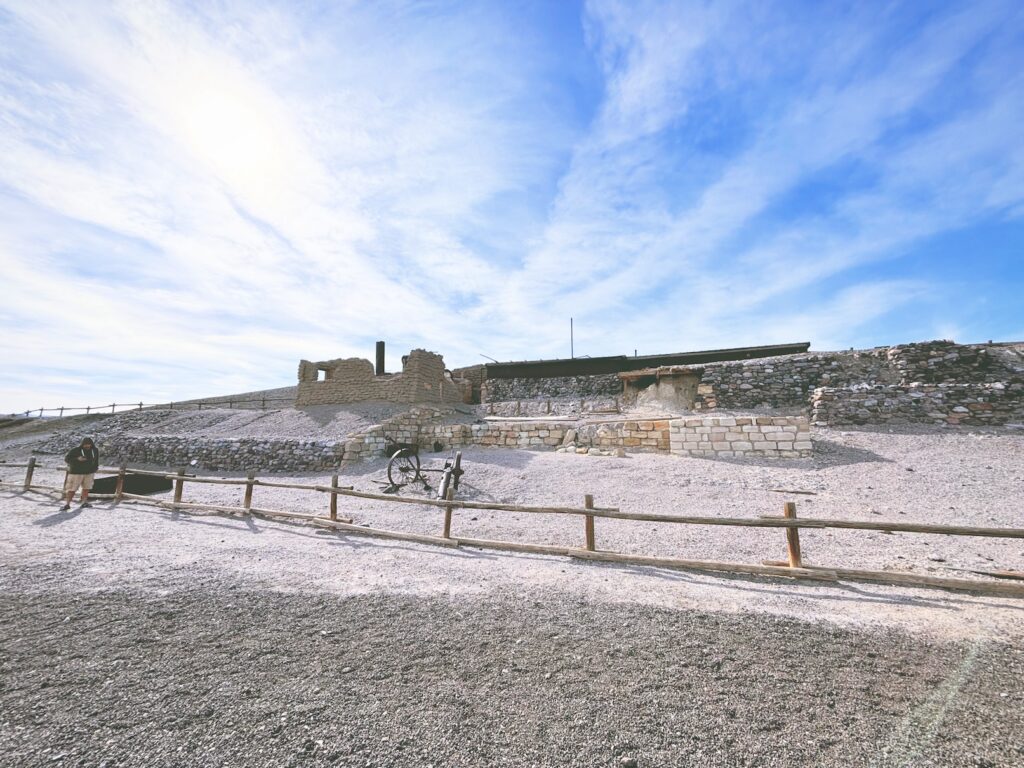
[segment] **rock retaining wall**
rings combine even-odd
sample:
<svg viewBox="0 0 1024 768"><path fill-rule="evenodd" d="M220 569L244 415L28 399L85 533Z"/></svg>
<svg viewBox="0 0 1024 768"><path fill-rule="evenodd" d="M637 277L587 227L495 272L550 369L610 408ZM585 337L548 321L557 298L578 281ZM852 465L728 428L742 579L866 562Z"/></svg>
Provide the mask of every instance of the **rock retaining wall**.
<svg viewBox="0 0 1024 768"><path fill-rule="evenodd" d="M962 345L947 341L931 341L863 350L801 354L749 360L708 363L697 366L668 366L648 371L652 384L688 376L699 376L691 408L694 412L813 409L816 424L882 423L899 422L980 425L998 425L1024 421L1024 344L990 344ZM483 383L484 400L515 400L520 413L533 413L529 400L540 403L549 398L564 401L596 396L619 397L624 389L617 375L548 379L489 380Z"/></svg>
<svg viewBox="0 0 1024 768"><path fill-rule="evenodd" d="M685 419L624 420L578 425L575 421L553 420L492 420L475 423L442 423L438 420L454 411L422 406L343 440L326 441L210 438L117 435L96 440L105 463L125 463L173 468L188 466L204 470L233 471L259 470L281 472L323 471L333 469L343 462L383 456L393 444L416 444L426 454L436 446L441 450L467 446L488 446L540 450L560 450L609 456L620 451L670 453L709 457L796 457L809 455L811 446L805 417L701 417Z"/></svg>
<svg viewBox="0 0 1024 768"><path fill-rule="evenodd" d="M238 439L220 438L186 438L163 436L119 436L96 440L104 464L151 465L173 469L184 467L206 470L229 471L259 470L277 472L323 471L337 467L342 460L345 446L344 441L328 441L280 440L245 438Z"/></svg>
<svg viewBox="0 0 1024 768"><path fill-rule="evenodd" d="M481 402L528 400L534 399L589 398L602 396L613 397L619 396L622 391L622 385L617 373L588 376L533 378L489 379L481 384Z"/></svg>
<svg viewBox="0 0 1024 768"><path fill-rule="evenodd" d="M895 423L927 423L945 425L989 426L1024 423L1024 381L999 382L980 384L936 384L914 383L908 386L884 385L843 388L818 388L813 392L811 420L818 425L876 424Z"/></svg>

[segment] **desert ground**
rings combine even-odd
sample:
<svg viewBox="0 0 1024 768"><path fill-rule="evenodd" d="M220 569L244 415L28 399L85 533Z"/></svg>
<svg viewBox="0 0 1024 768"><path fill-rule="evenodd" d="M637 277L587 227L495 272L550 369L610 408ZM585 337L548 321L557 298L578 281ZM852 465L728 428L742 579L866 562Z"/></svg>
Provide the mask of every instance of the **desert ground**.
<svg viewBox="0 0 1024 768"><path fill-rule="evenodd" d="M62 511L53 495L4 491L0 493L0 752L8 765L390 766L1016 766L1024 763L1024 599L860 583L822 583L587 562L554 556L433 547L256 518L190 514L123 502ZM499 449L465 449L461 499L579 506L585 494L621 510L735 517L780 514L784 501L796 501L803 516L1021 527L1024 505L1024 435L1019 430L816 429L814 458L797 460L711 460L636 453L623 458ZM1024 545L1015 540L836 530L801 531L804 560L811 564L972 578L974 570L1024 570ZM598 519L598 547L640 554L753 563L785 558L783 530L687 526ZM580 546L583 522L575 517L457 510L452 525L456 536ZM434 508L343 497L339 513L370 526L439 535L442 513ZM35 447L76 444L79 434L103 430L103 420L0 430L0 459L24 460ZM255 504L272 509L325 513L325 495L289 489L257 488ZM342 467L342 483L368 492L383 488L385 461L379 460ZM239 506L242 487L190 484L185 500ZM357 426L380 415L364 410L314 418L321 430ZM275 412L250 423L286 434L310 414ZM210 434L215 418L178 425L176 434ZM327 484L329 473L272 478ZM45 469L35 482L57 485L63 475ZM23 472L0 468L3 481L19 480ZM423 463L438 465L445 455L425 453Z"/></svg>

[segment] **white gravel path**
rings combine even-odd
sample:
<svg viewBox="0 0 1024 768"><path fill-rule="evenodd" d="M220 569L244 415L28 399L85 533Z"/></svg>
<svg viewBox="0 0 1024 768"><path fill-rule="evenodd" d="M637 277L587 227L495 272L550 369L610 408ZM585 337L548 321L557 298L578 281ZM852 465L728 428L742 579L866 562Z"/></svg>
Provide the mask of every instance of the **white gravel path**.
<svg viewBox="0 0 1024 768"><path fill-rule="evenodd" d="M383 591L415 595L559 592L590 600L727 611L754 611L860 627L899 627L908 631L954 637L1016 638L1024 634L1024 601L862 584L827 585L576 562L564 558L462 549L454 550L325 532L276 522L172 514L145 506L97 504L94 508L60 513L51 498L1 493L0 561L41 563L76 560L101 584L131 581L159 590L161 574L213 569L281 591L350 594ZM985 433L921 430L901 432L817 430L815 459L783 461L716 461L656 455L632 455L624 459L496 449L464 450L465 477L459 498L530 504L580 505L586 492L594 495L596 504L630 510L725 516L779 514L784 500L795 500L804 516L1024 527L1024 435L1011 431ZM970 577L957 569L1024 569L1024 544L1014 540L828 530L801 532L805 561L814 565L911 571L943 576ZM785 557L783 530L688 526L597 520L597 547L625 552L752 563ZM570 545L583 543L583 524L579 517L456 511L453 535ZM342 498L341 512L374 527L438 534L442 513L433 508ZM258 488L257 506L298 511L326 510L327 497L313 492ZM384 460L345 467L342 482L366 490L380 490ZM190 484L185 499L239 506L242 488ZM297 481L327 483L329 475L302 475ZM812 490L815 495L785 495L770 489ZM438 466L443 455L423 454L424 464ZM60 480L42 472L39 483Z"/></svg>

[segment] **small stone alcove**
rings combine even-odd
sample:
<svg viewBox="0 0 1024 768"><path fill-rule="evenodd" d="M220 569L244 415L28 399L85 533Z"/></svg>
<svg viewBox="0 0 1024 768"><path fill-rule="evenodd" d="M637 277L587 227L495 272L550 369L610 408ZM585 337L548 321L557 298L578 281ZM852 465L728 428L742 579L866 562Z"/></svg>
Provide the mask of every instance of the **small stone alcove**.
<svg viewBox="0 0 1024 768"><path fill-rule="evenodd" d="M620 373L619 375L623 382L623 395L626 402L639 405L650 404L659 404L685 410L693 410L696 402L703 370L688 368L660 368Z"/></svg>

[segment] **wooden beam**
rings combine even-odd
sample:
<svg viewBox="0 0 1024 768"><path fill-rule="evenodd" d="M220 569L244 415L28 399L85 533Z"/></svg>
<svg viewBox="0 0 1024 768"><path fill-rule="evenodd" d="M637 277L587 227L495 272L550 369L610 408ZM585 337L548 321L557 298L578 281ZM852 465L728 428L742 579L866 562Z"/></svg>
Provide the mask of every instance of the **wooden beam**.
<svg viewBox="0 0 1024 768"><path fill-rule="evenodd" d="M183 479L185 475L185 468L182 468L177 471L174 488L173 501L176 503L181 503L183 492Z"/></svg>
<svg viewBox="0 0 1024 768"><path fill-rule="evenodd" d="M28 461L23 486L23 491L28 491L32 484L32 480L36 465L36 461L35 457L31 457Z"/></svg>
<svg viewBox="0 0 1024 768"><path fill-rule="evenodd" d="M596 551L595 538L594 519L593 515L587 514L584 519L585 525L585 546L587 551ZM593 510L594 506L593 496L587 493L584 500L584 508Z"/></svg>
<svg viewBox="0 0 1024 768"><path fill-rule="evenodd" d="M802 563L799 535L799 530L795 528L790 528L786 530L787 544L788 566L794 568L800 568ZM784 502L784 517L788 519L796 519L796 506L795 502Z"/></svg>

